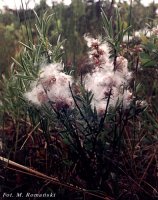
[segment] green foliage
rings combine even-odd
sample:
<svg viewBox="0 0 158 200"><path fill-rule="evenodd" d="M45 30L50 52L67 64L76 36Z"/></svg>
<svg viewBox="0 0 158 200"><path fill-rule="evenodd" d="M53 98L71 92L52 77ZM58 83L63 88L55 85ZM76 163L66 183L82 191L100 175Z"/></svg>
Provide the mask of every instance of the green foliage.
<svg viewBox="0 0 158 200"><path fill-rule="evenodd" d="M114 62L114 67L116 67L116 60L119 55L127 57L130 62L129 65L132 70L134 78L131 82L131 89L135 95L128 109L123 109L122 103L117 102L115 107L110 107L109 102L112 94L112 90L107 97L107 103L103 115L98 115L96 108L92 109L91 105L94 95L91 91L86 90L82 81L82 77L76 77L78 78L74 85L69 85L69 89L74 102L74 109L68 109L63 106L61 109L57 109L49 98L48 103L40 107L33 105L24 98L24 93L30 89L32 82L38 78L41 66L63 61L67 64L68 59L73 59L75 65L73 70L77 70L76 57L85 52L85 45L80 37L93 28L87 26L87 30L83 30L79 29L84 20L81 19L83 15L87 17L89 13L86 12L87 7L94 9L95 3L89 6L84 2L74 0L69 8L62 4L58 5L54 8L56 12L52 14L50 9L42 15L40 11L40 7L36 7L38 12L34 12L36 22L32 29L30 26L32 22L30 19L22 27L22 33L28 37L24 42L20 42L21 47L21 51L16 58L12 58L13 62L8 76L3 76L1 83L2 87L0 111L1 119L6 119L1 121L1 130L4 136L3 141L6 151L2 154L7 157L10 150L9 157L17 162L27 166L32 167L52 177L57 177L61 184L60 186L55 186L48 183L43 187L43 182L32 178L24 177L27 179L15 179L10 174L7 176L12 178L21 190L25 180L25 188L32 192L46 191L50 190L57 193L59 199L84 199L89 189L96 198L121 199L148 199L155 200L157 197L156 162L157 164L156 152L157 154L156 146L158 141L157 132L158 127L157 116L158 111L156 101L153 100L153 94L145 94L156 88L158 79L152 80L150 76L157 75L157 37L154 37L142 39L142 49L137 50L137 44L128 40L125 49L123 39L126 34L130 35L135 25L124 19L129 15L122 16L118 9L113 9L114 16L105 14L105 8L102 13L104 26L104 31L105 37L112 47L112 55ZM15 28L12 24L6 27L2 26L0 30L7 29L6 38L10 38ZM147 100L148 108L146 105L142 106L142 99ZM65 182L72 189L69 191L65 189ZM65 67L65 72L71 74L72 70ZM67 25L64 21L69 11L71 11L67 20ZM7 135L12 128L11 140ZM64 56L61 48L62 46L66 47ZM77 91L75 93L75 84L78 84ZM92 25L96 19L93 15ZM97 27L92 34L96 34ZM148 76L146 70L151 73ZM40 2L46 6L44 1ZM148 86L151 82L151 88ZM9 129L5 130L7 125ZM32 33L36 33L35 37ZM2 171L6 171L5 167ZM87 199L91 198L87 195Z"/></svg>
<svg viewBox="0 0 158 200"><path fill-rule="evenodd" d="M113 18L115 15L111 17L109 20L103 10L102 14L104 27L104 29L106 34L107 40L112 47L114 52L113 51L113 56L117 56L120 52L121 44L123 43L123 39L125 35L129 34L129 32L131 28L131 26L125 27L125 24L121 18L120 14L116 8L116 19Z"/></svg>
<svg viewBox="0 0 158 200"><path fill-rule="evenodd" d="M61 56L61 52L60 47L62 44L58 39L57 45L56 47L52 47L52 46L48 41L47 34L50 24L49 25L51 18L52 20L52 15L47 16L47 12L45 14L41 21L40 20L36 13L35 14L37 19L37 23L36 28L38 34L37 39L38 43L34 45L30 39L27 45L22 42L19 43L23 46L23 50L20 54L18 60L12 58L14 62L11 69L10 73L8 76L8 78L3 75L3 79L1 83L3 89L1 95L2 100L4 108L5 108L5 112L10 113L12 113L14 117L15 116L17 115L17 107L18 109L23 111L24 105L24 101L23 94L29 89L31 81L35 80L38 76L39 69L42 64L47 63L48 63L59 60Z"/></svg>
<svg viewBox="0 0 158 200"><path fill-rule="evenodd" d="M118 6L120 10L120 14L122 18L123 21L128 23L130 19L130 26L131 24L134 28L134 30L139 30L144 28L145 27L145 23L149 23L151 19L155 19L157 18L156 13L157 5L153 3L151 3L148 7L144 7L144 5L138 0L132 1L132 4L129 5L125 0L123 3L119 3ZM131 8L131 13L126 11L129 11Z"/></svg>
<svg viewBox="0 0 158 200"><path fill-rule="evenodd" d="M11 63L11 56L15 56L16 47L18 51L18 39L20 39L20 36L18 31L16 31L16 28L14 24L13 23L9 25L4 26L1 22L0 24L0 35L1 39L0 44L1 48L0 49L0 54L3 55L1 60L0 61L0 74L5 73L7 73L7 70L9 66Z"/></svg>
<svg viewBox="0 0 158 200"><path fill-rule="evenodd" d="M146 36L146 40L144 44L143 43L144 50L141 54L141 61L144 69L145 68L151 67L153 68L157 68L157 61L158 61L157 57L158 53L158 49L157 47L158 43L157 36L153 36L155 35L152 36L148 39Z"/></svg>

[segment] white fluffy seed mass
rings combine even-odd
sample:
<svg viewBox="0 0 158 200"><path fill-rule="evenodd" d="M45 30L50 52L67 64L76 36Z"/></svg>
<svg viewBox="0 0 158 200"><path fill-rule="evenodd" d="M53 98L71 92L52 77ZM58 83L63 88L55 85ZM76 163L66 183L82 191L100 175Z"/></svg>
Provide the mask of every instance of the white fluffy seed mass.
<svg viewBox="0 0 158 200"><path fill-rule="evenodd" d="M116 103L122 103L122 105L124 109L128 108L131 102L132 98L132 93L127 89L129 85L129 80L130 80L132 76L130 72L128 70L128 63L127 59L122 56L117 57L115 66L114 67L114 62L113 60L109 58L110 53L110 49L107 43L101 43L100 41L86 36L85 39L89 48L90 46L92 50L89 53L89 59L92 64L93 61L93 65L95 65L93 72L86 75L84 79L85 87L88 91L92 91L94 95L91 105L94 109L95 106L98 113L99 114L103 114L105 111L107 104L108 98L109 100L109 106L114 107L115 107Z"/></svg>
<svg viewBox="0 0 158 200"><path fill-rule="evenodd" d="M71 94L70 90L69 85L71 86L73 82L72 77L68 75L63 72L63 67L61 64L57 63L58 64L51 64L42 67L39 73L39 77L36 81L32 83L30 91L29 90L26 94L25 92L25 97L32 103L38 106L40 106L43 104L47 104L49 100L50 101L52 102L57 109L66 108L72 108L74 103Z"/></svg>
<svg viewBox="0 0 158 200"><path fill-rule="evenodd" d="M88 53L90 63L93 67L93 71L87 73L83 79L85 85L85 89L92 92L94 96L91 103L92 109L95 107L97 111L98 115L102 115L105 111L108 100L109 102L109 106L114 107L119 103L124 109L128 108L133 98L133 96L129 89L129 81L132 76L128 69L128 63L127 59L122 56L118 56L114 63L114 59L110 59L110 48L106 42L101 42L101 38L94 39L85 35L85 39L87 42L87 46L91 49ZM55 64L50 64L42 67L40 70L38 79L32 83L30 91L25 93L25 97L32 103L38 106L52 102L56 109L67 108L74 109L74 102L70 90L69 85L71 86L73 84L73 80L71 76L64 73L62 64L57 63Z"/></svg>

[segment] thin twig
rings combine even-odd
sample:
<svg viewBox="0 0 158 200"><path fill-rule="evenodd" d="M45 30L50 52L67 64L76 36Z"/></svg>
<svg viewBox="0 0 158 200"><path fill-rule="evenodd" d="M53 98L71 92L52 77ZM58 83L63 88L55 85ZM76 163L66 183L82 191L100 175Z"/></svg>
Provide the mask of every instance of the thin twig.
<svg viewBox="0 0 158 200"><path fill-rule="evenodd" d="M31 135L36 129L40 124L40 122L33 128L34 129L30 131L32 132L28 133L28 135L21 147L20 150L22 150L22 149Z"/></svg>
<svg viewBox="0 0 158 200"><path fill-rule="evenodd" d="M14 167L19 168L19 170L15 169L16 168L11 168L7 166L8 169L19 171L19 172L34 176L47 180L49 180L49 181L54 183L54 184L62 186L69 189L74 190L81 192L82 192L87 195L94 196L92 197L97 197L98 199L111 200L113 199L105 197L105 195L103 196L101 196L97 194L95 194L83 188L78 187L74 185L60 182L58 179L58 178L48 176L42 173L35 170L34 170L22 165L10 160L9 160L6 158L0 156L0 160L7 164L8 165L10 165Z"/></svg>
<svg viewBox="0 0 158 200"><path fill-rule="evenodd" d="M102 117L100 121L98 133L100 133L100 130L101 132L104 124L104 122L106 118L109 105L112 92L112 88L109 93L109 95L107 101L106 107L103 118Z"/></svg>
<svg viewBox="0 0 158 200"><path fill-rule="evenodd" d="M89 129L91 133L92 131L92 129L88 121L82 112L76 100L76 98L75 98L71 87L69 83L69 85L70 91L73 99L76 106L79 111L80 114L84 120L87 124L87 125Z"/></svg>

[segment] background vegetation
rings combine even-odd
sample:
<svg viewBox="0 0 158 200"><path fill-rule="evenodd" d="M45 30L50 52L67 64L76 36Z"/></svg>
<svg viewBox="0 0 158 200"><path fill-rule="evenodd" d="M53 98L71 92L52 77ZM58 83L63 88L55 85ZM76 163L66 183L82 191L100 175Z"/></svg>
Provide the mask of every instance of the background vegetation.
<svg viewBox="0 0 158 200"><path fill-rule="evenodd" d="M133 1L129 4L112 1L89 1L73 0L70 5L52 3L52 7L48 7L46 2L42 0L39 5L35 5L35 11L27 9L13 10L8 9L0 14L0 63L1 83L0 130L1 146L0 193L1 198L4 192L16 194L17 192L43 193L56 192L56 199L108 199L156 200L158 196L158 180L157 175L158 171L158 110L157 106L158 100L158 70L158 32L149 37L148 32L152 31L157 25L157 12L158 5L153 3L146 8L137 0ZM129 110L125 111L117 107L110 110L110 114L106 111L104 117L100 120L96 113L91 110L89 106L92 98L92 94L84 90L81 85L79 97L71 91L77 109L71 113L62 110L58 112L51 107L36 108L24 99L23 95L30 86L30 82L37 78L39 67L43 61L49 63L63 61L65 73L70 74L76 79L86 73L87 47L83 37L85 33L90 33L94 38L101 34L113 46L111 54L114 59L120 55L126 57L129 62L129 69L134 75L131 84L135 98ZM147 101L147 106L143 107L135 104L138 99ZM7 158L15 162L10 163L2 158ZM127 29L125 36L121 38L122 32Z"/></svg>

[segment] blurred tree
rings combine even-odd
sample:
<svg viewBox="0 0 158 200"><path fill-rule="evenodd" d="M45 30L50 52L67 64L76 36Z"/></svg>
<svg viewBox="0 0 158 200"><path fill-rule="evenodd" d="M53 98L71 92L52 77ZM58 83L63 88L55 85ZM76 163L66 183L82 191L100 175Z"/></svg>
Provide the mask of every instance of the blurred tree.
<svg viewBox="0 0 158 200"><path fill-rule="evenodd" d="M8 11L9 12L1 13L0 16L0 23L4 24L5 25L9 25L13 23L17 25L18 21L17 23L17 18L16 17L13 13Z"/></svg>
<svg viewBox="0 0 158 200"><path fill-rule="evenodd" d="M131 1L131 8L130 5L128 3L124 1L123 3L121 2L118 3L118 8L119 6L121 16L123 20L127 23L129 20L129 12L127 12L131 9L131 16L130 22L131 20L131 25L133 26L134 30L139 30L144 28L148 22L152 19L156 19L157 17L156 11L158 7L154 2L152 3L147 7L146 7L142 4L140 0L134 0L136 1Z"/></svg>
<svg viewBox="0 0 158 200"><path fill-rule="evenodd" d="M11 61L12 63L11 57L14 57L18 51L18 41L20 38L19 34L19 30L16 30L16 28L14 24L7 25L5 26L4 24L0 23L0 39L1 37L0 44L0 53L1 57L0 62L0 74L2 73L6 73L8 70L9 65L10 67Z"/></svg>
<svg viewBox="0 0 158 200"><path fill-rule="evenodd" d="M84 42L83 35L86 33L90 33L94 37L103 33L101 15L101 7L104 11L110 18L112 12L115 22L114 8L116 5L116 1L106 0L107 1L101 0L96 1L92 0L73 0L69 6L63 4L63 2L59 3L52 2L52 7L49 7L46 2L46 0L41 0L40 3L35 6L35 10L39 16L41 12L41 14L46 10L51 13L54 13L54 20L51 25L49 31L49 37L52 44L55 44L59 35L61 35L61 40L66 39L64 46L66 50L63 58L65 63L78 63L79 60L82 60L81 55L85 53L86 46ZM32 10L28 9L24 11L23 8L20 10L8 10L8 12L0 14L0 28L1 43L0 51L2 52L1 55L4 55L0 62L1 73L7 70L3 70L9 65L11 61L10 57L15 55L17 51L17 42L22 34L20 26L25 25L23 26L34 27L30 25L35 23L35 17ZM129 23L129 12L130 8L132 9L130 22L136 31L145 27L145 22L149 22L152 18L157 19L156 11L158 7L157 4L152 3L146 8L142 5L140 0L132 1L132 7L126 2L119 1L117 4L121 14L121 17L124 22L125 28ZM35 34L33 30L30 31L35 39ZM11 27L8 29L9 25Z"/></svg>

